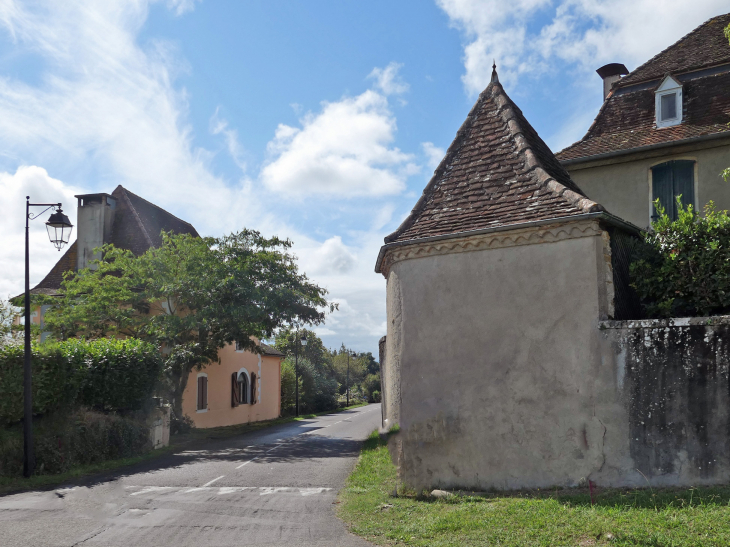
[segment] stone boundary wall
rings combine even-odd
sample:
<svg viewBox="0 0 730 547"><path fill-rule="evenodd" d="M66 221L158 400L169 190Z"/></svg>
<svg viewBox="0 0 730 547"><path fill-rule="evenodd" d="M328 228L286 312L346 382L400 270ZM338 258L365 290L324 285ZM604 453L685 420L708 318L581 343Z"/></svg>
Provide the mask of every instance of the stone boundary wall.
<svg viewBox="0 0 730 547"><path fill-rule="evenodd" d="M730 481L730 316L715 317L624 321L603 321L598 324L611 346L615 366L616 384L629 420L629 448L632 465L653 485L683 485L725 483Z"/></svg>

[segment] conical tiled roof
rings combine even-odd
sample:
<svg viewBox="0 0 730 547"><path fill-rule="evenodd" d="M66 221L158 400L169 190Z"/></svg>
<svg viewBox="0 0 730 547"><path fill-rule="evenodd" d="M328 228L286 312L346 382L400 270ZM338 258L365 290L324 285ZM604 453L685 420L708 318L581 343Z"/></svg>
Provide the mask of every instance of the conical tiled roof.
<svg viewBox="0 0 730 547"><path fill-rule="evenodd" d="M601 206L586 197L525 118L519 108L510 100L498 80L496 70L492 73L492 81L479 97L410 215L396 231L384 239L386 243L463 233L489 228L584 214L604 210Z"/></svg>

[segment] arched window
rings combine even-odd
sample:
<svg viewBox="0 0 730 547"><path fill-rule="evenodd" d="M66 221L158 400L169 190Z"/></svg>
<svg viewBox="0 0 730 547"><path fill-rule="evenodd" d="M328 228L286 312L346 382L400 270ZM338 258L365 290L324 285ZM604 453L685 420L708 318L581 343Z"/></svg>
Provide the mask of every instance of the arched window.
<svg viewBox="0 0 730 547"><path fill-rule="evenodd" d="M247 397L249 392L248 379L246 372L242 370L238 373L232 373L231 380L232 381L231 388L231 406L235 407L241 404L246 404L248 401Z"/></svg>
<svg viewBox="0 0 730 547"><path fill-rule="evenodd" d="M694 178L694 170L695 162L691 160L675 160L652 166L652 202L659 199L660 204L666 211L670 219L675 220L677 216L677 209L676 198L681 195L681 202L685 208L690 204L695 205ZM658 215L652 203L652 220L656 219Z"/></svg>
<svg viewBox="0 0 730 547"><path fill-rule="evenodd" d="M257 402L256 397L256 384L257 378L255 373L251 373L251 387L250 391L251 393L250 404L254 404Z"/></svg>

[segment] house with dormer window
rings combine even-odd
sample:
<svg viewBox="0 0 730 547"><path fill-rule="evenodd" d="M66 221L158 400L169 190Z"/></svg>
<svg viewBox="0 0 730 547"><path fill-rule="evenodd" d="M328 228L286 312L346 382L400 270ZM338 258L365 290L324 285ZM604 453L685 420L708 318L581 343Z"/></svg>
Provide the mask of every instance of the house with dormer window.
<svg viewBox="0 0 730 547"><path fill-rule="evenodd" d="M722 180L721 172L730 165L730 45L722 30L730 23L730 13L711 19L630 73L621 64L613 63L597 70L604 83L604 101L594 121L582 139L555 155L582 190L614 214L642 228L648 227L656 213L653 203L657 198L672 218L676 216L676 199L679 195L683 204L701 208L711 200L720 209L730 209L730 185Z"/></svg>
<svg viewBox="0 0 730 547"><path fill-rule="evenodd" d="M280 413L281 391L281 359L285 356L274 348L261 343L262 353L258 354L243 350L241 344L230 344L218 351L220 362L205 367L200 371L193 370L188 380L182 403L183 413L191 418L196 427L217 427L277 418ZM31 294L58 295L65 273L86 268L98 255L93 250L107 243L139 255L162 243L161 231L199 236L192 225L119 185L111 194L104 193L76 195L78 202L76 227L77 238L42 281L31 290ZM44 316L49 306L43 306L33 310L31 320L43 329ZM169 313L169 305L161 302L161 308ZM41 341L45 340L49 333L42 332Z"/></svg>

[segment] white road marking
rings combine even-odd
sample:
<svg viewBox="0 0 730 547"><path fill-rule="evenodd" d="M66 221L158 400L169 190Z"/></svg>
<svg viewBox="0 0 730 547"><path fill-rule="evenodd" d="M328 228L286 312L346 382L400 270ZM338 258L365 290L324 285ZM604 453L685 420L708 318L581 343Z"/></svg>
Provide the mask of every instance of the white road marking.
<svg viewBox="0 0 730 547"><path fill-rule="evenodd" d="M132 493L131 495L138 495L148 493L155 491L159 491L172 489L174 487L148 486L137 492Z"/></svg>
<svg viewBox="0 0 730 547"><path fill-rule="evenodd" d="M164 491L169 495L174 495L174 490L181 494L187 494L197 492L204 492L215 493L218 495L225 495L250 491L261 496L284 493L297 493L303 496L309 496L331 491L333 489L329 487L254 487L250 486L244 487L198 487L194 488L180 487L164 487L150 486L146 487L134 486L126 488L141 488L143 489L130 495L150 494Z"/></svg>
<svg viewBox="0 0 730 547"><path fill-rule="evenodd" d="M236 467L236 469L240 469L240 468L257 459L257 457L253 458Z"/></svg>
<svg viewBox="0 0 730 547"><path fill-rule="evenodd" d="M211 485L215 482L225 477L225 474L214 479L203 485L204 488L209 486Z"/></svg>

